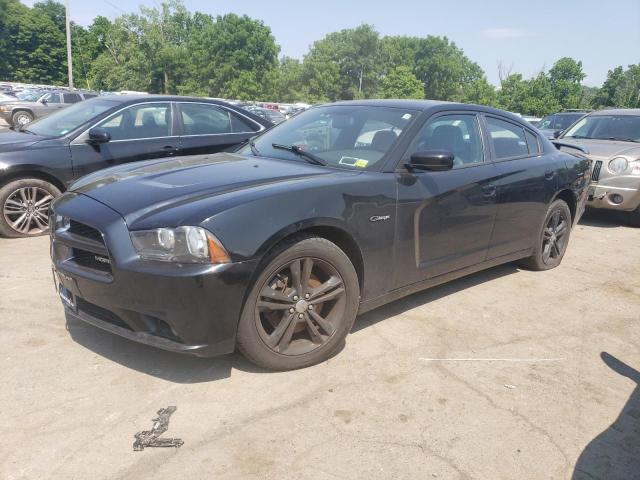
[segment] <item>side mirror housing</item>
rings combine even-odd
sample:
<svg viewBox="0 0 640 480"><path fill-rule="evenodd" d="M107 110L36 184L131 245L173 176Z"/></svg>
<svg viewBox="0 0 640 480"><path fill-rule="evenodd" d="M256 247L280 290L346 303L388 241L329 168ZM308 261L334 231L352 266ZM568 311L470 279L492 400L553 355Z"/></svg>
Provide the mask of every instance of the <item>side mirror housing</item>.
<svg viewBox="0 0 640 480"><path fill-rule="evenodd" d="M453 168L454 156L452 152L444 150L430 150L428 151L420 151L412 154L409 162L405 166L410 170L418 170L441 171L449 170Z"/></svg>
<svg viewBox="0 0 640 480"><path fill-rule="evenodd" d="M89 137L89 143L97 144L106 143L111 140L111 134L103 128L95 127L90 129L88 133Z"/></svg>
<svg viewBox="0 0 640 480"><path fill-rule="evenodd" d="M40 101L39 102L43 104L44 105L48 104L47 103L47 100L43 98L42 98L38 100Z"/></svg>
<svg viewBox="0 0 640 480"><path fill-rule="evenodd" d="M562 130L557 130L553 132L553 138L555 139L560 138L558 137L562 134Z"/></svg>

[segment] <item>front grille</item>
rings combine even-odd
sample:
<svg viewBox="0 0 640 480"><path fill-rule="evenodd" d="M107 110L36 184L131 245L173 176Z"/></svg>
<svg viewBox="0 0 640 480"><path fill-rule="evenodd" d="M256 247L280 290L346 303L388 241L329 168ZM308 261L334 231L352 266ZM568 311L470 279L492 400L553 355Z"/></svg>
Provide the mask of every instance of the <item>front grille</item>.
<svg viewBox="0 0 640 480"><path fill-rule="evenodd" d="M81 237L87 238L93 241L103 244L103 238L101 233L96 229L92 227L74 220L70 220L70 224L68 230L68 232Z"/></svg>
<svg viewBox="0 0 640 480"><path fill-rule="evenodd" d="M85 250L77 248L72 248L72 258L75 263L83 267L101 271L107 273L111 273L111 266L109 257Z"/></svg>
<svg viewBox="0 0 640 480"><path fill-rule="evenodd" d="M596 161L596 162L593 169L591 179L593 182L597 182L599 179L600 174L603 163L602 161Z"/></svg>
<svg viewBox="0 0 640 480"><path fill-rule="evenodd" d="M73 219L70 219L68 228L58 229L53 232L53 236L55 241L55 247L53 251L60 262L72 266L76 266L91 271L96 274L101 278L106 280L111 278L112 270L111 265L112 261L101 232L96 228Z"/></svg>
<svg viewBox="0 0 640 480"><path fill-rule="evenodd" d="M78 310L98 319L128 330L132 330L130 326L114 313L108 310L86 301L79 297L76 297L77 305Z"/></svg>

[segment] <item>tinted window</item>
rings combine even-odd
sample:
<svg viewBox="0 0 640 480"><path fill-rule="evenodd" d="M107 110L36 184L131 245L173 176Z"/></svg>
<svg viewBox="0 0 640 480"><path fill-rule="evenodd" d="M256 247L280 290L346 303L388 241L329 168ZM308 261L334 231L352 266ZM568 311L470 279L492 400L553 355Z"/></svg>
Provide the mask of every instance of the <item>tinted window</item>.
<svg viewBox="0 0 640 480"><path fill-rule="evenodd" d="M535 135L531 132L527 130L525 130L525 134L529 151L529 153L534 154L538 153L540 152L540 148L538 140L536 135Z"/></svg>
<svg viewBox="0 0 640 480"><path fill-rule="evenodd" d="M248 120L233 112L229 112L231 120L231 128L233 133L252 132L257 132L260 128L259 126Z"/></svg>
<svg viewBox="0 0 640 480"><path fill-rule="evenodd" d="M182 103L180 107L181 114L185 135L198 135L231 133L231 118L228 111L219 107L212 105Z"/></svg>
<svg viewBox="0 0 640 480"><path fill-rule="evenodd" d="M87 99L94 98L98 96L95 94L84 94L84 98Z"/></svg>
<svg viewBox="0 0 640 480"><path fill-rule="evenodd" d="M64 103L76 103L82 100L82 99L79 94L71 93L65 93L64 95L63 93Z"/></svg>
<svg viewBox="0 0 640 480"><path fill-rule="evenodd" d="M112 140L128 140L170 136L171 110L169 104L143 104L127 108L102 122L98 126L108 131L111 135Z"/></svg>
<svg viewBox="0 0 640 480"><path fill-rule="evenodd" d="M563 135L563 138L587 138L607 140L623 140L640 142L640 116L630 115L590 115L580 120Z"/></svg>
<svg viewBox="0 0 640 480"><path fill-rule="evenodd" d="M476 115L461 114L463 115L444 115L428 122L418 134L409 150L409 155L417 151L438 150L445 150L451 152L454 156L454 168L461 166L483 162L483 153L481 137Z"/></svg>
<svg viewBox="0 0 640 480"><path fill-rule="evenodd" d="M524 155L528 155L529 151L525 137L523 128L509 122L492 117L487 117L487 122L491 139L493 144L496 159L500 159Z"/></svg>

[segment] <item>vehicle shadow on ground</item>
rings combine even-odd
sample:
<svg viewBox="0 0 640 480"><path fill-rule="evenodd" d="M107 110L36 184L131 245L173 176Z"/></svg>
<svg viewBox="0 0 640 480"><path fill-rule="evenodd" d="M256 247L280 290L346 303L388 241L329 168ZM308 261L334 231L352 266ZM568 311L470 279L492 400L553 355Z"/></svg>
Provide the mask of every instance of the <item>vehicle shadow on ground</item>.
<svg viewBox="0 0 640 480"><path fill-rule="evenodd" d="M619 227L634 228L629 225L629 221L626 212L612 211L586 210L580 220L578 225L591 227L610 228L617 228Z"/></svg>
<svg viewBox="0 0 640 480"><path fill-rule="evenodd" d="M172 382L186 384L208 382L229 378L233 369L249 372L262 373L270 372L259 368L249 362L238 352L213 358L200 358L189 355L170 352L135 342L105 331L71 317L67 317L66 328L75 342L103 357L131 369Z"/></svg>
<svg viewBox="0 0 640 480"><path fill-rule="evenodd" d="M352 333L363 329L382 321L395 316L400 315L407 311L431 302L448 296L483 283L499 278L516 273L520 270L513 262L495 267L422 291L413 294L383 306L359 316L352 329Z"/></svg>
<svg viewBox="0 0 640 480"><path fill-rule="evenodd" d="M635 388L619 415L609 428L603 432L588 444L578 459L573 475L571 480L628 480L640 478L640 372L607 353L603 352L601 357L605 364L615 372L632 380L635 384Z"/></svg>

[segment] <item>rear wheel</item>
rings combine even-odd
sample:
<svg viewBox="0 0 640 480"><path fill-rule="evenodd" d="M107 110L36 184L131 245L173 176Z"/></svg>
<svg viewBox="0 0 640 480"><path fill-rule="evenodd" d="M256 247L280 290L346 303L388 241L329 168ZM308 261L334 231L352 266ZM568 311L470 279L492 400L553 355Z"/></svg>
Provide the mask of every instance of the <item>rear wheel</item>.
<svg viewBox="0 0 640 480"><path fill-rule="evenodd" d="M19 127L27 124L31 122L34 118L31 113L27 111L22 110L15 112L12 116L12 121L13 125Z"/></svg>
<svg viewBox="0 0 640 480"><path fill-rule="evenodd" d="M324 361L338 350L352 326L357 314L359 302L359 289L358 278L353 265L343 251L326 239L315 237L298 237L280 246L266 261L266 265L257 279L245 304L238 330L237 342L240 350L249 360L258 365L272 370L288 370L306 367Z"/></svg>
<svg viewBox="0 0 640 480"><path fill-rule="evenodd" d="M536 271L546 270L557 267L561 262L567 247L571 230L571 214L568 205L562 200L556 200L550 206L535 245L533 255L519 262L525 268Z"/></svg>
<svg viewBox="0 0 640 480"><path fill-rule="evenodd" d="M54 198L60 195L60 190L50 183L43 180L32 178L13 180L0 188L0 235L8 237L23 237L36 236L47 233L49 228L49 209Z"/></svg>

